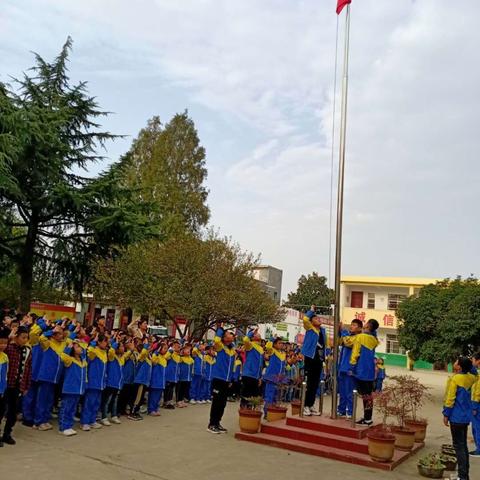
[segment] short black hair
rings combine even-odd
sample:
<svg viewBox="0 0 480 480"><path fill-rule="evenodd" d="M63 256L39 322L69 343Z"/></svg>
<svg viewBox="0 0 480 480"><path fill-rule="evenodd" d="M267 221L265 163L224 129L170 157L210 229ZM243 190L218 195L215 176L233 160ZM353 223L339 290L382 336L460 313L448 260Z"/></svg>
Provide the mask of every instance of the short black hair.
<svg viewBox="0 0 480 480"><path fill-rule="evenodd" d="M472 358L475 360L480 360L480 351L477 351L477 352L473 354Z"/></svg>
<svg viewBox="0 0 480 480"><path fill-rule="evenodd" d="M102 342L106 340L107 340L107 338L105 334L101 333L98 335L97 344L98 342Z"/></svg>
<svg viewBox="0 0 480 480"><path fill-rule="evenodd" d="M353 319L351 322L351 324L354 324L360 327L363 327L363 322L359 319Z"/></svg>
<svg viewBox="0 0 480 480"><path fill-rule="evenodd" d="M17 337L24 333L27 334L29 333L28 328L27 328L23 326L19 326L18 328L15 336Z"/></svg>
<svg viewBox="0 0 480 480"><path fill-rule="evenodd" d="M457 361L460 367L461 367L462 373L469 373L472 369L472 362L469 358L464 356L459 356L461 357L458 357Z"/></svg>
<svg viewBox="0 0 480 480"><path fill-rule="evenodd" d="M7 328L0 328L0 339L8 339L10 332L11 331Z"/></svg>
<svg viewBox="0 0 480 480"><path fill-rule="evenodd" d="M379 327L379 324L377 320L373 319L369 319L367 323L371 325L371 330L372 332L376 331Z"/></svg>
<svg viewBox="0 0 480 480"><path fill-rule="evenodd" d="M281 337L277 337L273 340L272 344L273 342L273 346L274 345L280 341L284 341L283 340Z"/></svg>

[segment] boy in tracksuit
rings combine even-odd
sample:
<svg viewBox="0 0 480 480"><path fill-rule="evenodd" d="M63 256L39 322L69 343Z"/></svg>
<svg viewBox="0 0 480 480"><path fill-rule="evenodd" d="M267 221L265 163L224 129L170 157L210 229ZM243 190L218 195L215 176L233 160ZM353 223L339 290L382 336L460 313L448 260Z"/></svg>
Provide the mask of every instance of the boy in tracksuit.
<svg viewBox="0 0 480 480"><path fill-rule="evenodd" d="M84 395L87 382L87 364L84 350L78 341L73 341L70 354L62 353L60 356L65 368L61 403L58 420L59 420L59 431L65 436L72 436L78 433L73 429L74 419L81 396Z"/></svg>
<svg viewBox="0 0 480 480"><path fill-rule="evenodd" d="M96 420L101 403L102 393L106 385L106 373L108 357L107 349L108 347L108 340L104 334L98 334L97 340L92 342L87 350L88 366L88 381L85 394L84 403L81 415L81 423L83 431L90 431L91 428L98 429L103 426Z"/></svg>
<svg viewBox="0 0 480 480"><path fill-rule="evenodd" d="M476 377L476 381L472 389L472 433L474 438L476 449L470 452L470 456L475 457L480 457L480 376L479 372L480 364L480 352L477 352L472 358L472 363L473 365L472 372Z"/></svg>
<svg viewBox="0 0 480 480"><path fill-rule="evenodd" d="M240 355L240 351L237 351L237 355L234 364L234 368L231 387L230 386L228 401L235 402L238 397L240 390L240 386L242 371L242 360Z"/></svg>
<svg viewBox="0 0 480 480"><path fill-rule="evenodd" d="M118 407L118 413L121 415L127 415L127 407L129 412L134 400L135 393L134 388L135 388L134 383L138 353L135 348L135 344L133 339L129 339L125 344L126 350L129 355L125 360L122 371L123 375L123 385L119 396Z"/></svg>
<svg viewBox="0 0 480 480"><path fill-rule="evenodd" d="M362 333L356 335L352 349L349 374L354 376L358 392L362 397L364 408L364 417L356 424L365 425L372 425L373 405L373 396L375 376L375 350L379 343L377 339L376 334L379 324L375 319L370 319L366 324Z"/></svg>
<svg viewBox="0 0 480 480"><path fill-rule="evenodd" d="M144 343L137 362L137 368L134 381L136 388L136 395L128 419L136 421L144 419L140 414L140 409L144 401L146 392L150 384L152 369L152 360L149 351L149 345Z"/></svg>
<svg viewBox="0 0 480 480"><path fill-rule="evenodd" d="M166 355L168 351L168 345L165 343L161 343L157 352L152 355L152 371L150 387L148 397L148 408L147 406L148 415L153 416L160 416L160 410L159 412L161 398L165 388L166 382L166 368L167 364Z"/></svg>
<svg viewBox="0 0 480 480"><path fill-rule="evenodd" d="M469 456L467 438L468 427L472 419L472 389L477 379L471 372L472 368L472 361L465 357L459 357L454 365L454 375L448 379L443 411L445 426L450 426L453 446L455 450L458 464L458 480L469 480Z"/></svg>
<svg viewBox="0 0 480 480"><path fill-rule="evenodd" d="M376 361L376 366L375 387L375 392L377 392L378 393L382 391L383 387L383 383L386 377L386 372L384 362L385 361L381 358L377 358Z"/></svg>
<svg viewBox="0 0 480 480"><path fill-rule="evenodd" d="M321 325L321 320L316 316L314 304L311 309L305 313L303 324L306 331L302 348L302 353L305 360L305 372L307 387L306 387L304 416L321 415L314 407L318 388L322 371L322 366L325 359L325 349L330 346L329 339L325 330Z"/></svg>
<svg viewBox="0 0 480 480"><path fill-rule="evenodd" d="M189 400L189 395L192 378L194 360L191 355L191 345L185 345L182 350L181 357L181 361L179 365L179 376L177 388L177 406L181 408L186 407Z"/></svg>
<svg viewBox="0 0 480 480"><path fill-rule="evenodd" d="M240 407L244 409L248 404L247 398L258 397L260 396L260 386L262 373L264 365L264 357L265 351L261 344L262 340L257 328L248 332L246 336L243 339L245 355L245 361L243 367L241 386L241 400Z"/></svg>
<svg viewBox="0 0 480 480"><path fill-rule="evenodd" d="M192 356L194 360L193 373L190 392L190 403L193 404L200 403L202 400L202 373L204 368L205 344L196 344L192 351Z"/></svg>
<svg viewBox="0 0 480 480"><path fill-rule="evenodd" d="M286 360L286 356L284 350L285 346L283 341L281 338L277 338L272 342L268 342L266 346L266 351L270 356L269 363L264 376L265 383L264 404L264 412L266 416L268 406L273 405L277 403L277 396L278 386L285 374Z"/></svg>
<svg viewBox="0 0 480 480"><path fill-rule="evenodd" d="M167 353L166 358L167 362L166 373L166 385L164 395L164 408L169 409L175 409L173 398L178 380L179 376L179 365L181 361L180 350L181 347L179 342L176 339Z"/></svg>
<svg viewBox="0 0 480 480"><path fill-rule="evenodd" d="M51 430L53 426L49 423L55 398L55 390L63 378L64 365L61 359L61 354L65 352L71 342L65 338L64 331L61 325L57 324L54 328L44 331L38 340L42 350L41 358L41 362L37 378L38 382L37 395L35 406L34 425L41 431Z"/></svg>
<svg viewBox="0 0 480 480"><path fill-rule="evenodd" d="M210 412L210 419L207 431L214 434L225 433L227 431L220 423L223 416L227 401L229 386L233 377L233 370L236 352L234 343L235 339L234 333L228 330L224 330L222 326L218 326L214 341L214 349L217 355L215 363L212 370L212 402Z"/></svg>
<svg viewBox="0 0 480 480"><path fill-rule="evenodd" d="M9 361L8 357L4 352L8 344L8 337L9 331L6 329L0 329L0 426L2 421L6 408L4 395L7 387L7 377L8 365ZM0 436L0 447L3 447L3 442Z"/></svg>
<svg viewBox="0 0 480 480"><path fill-rule="evenodd" d="M207 403L211 403L212 391L212 377L213 367L216 361L216 358L213 346L207 346L206 353L204 359L204 368L202 378L202 386L201 399L200 403L204 404Z"/></svg>
<svg viewBox="0 0 480 480"><path fill-rule="evenodd" d="M338 417L344 417L351 418L353 410L353 401L354 379L353 375L349 375L350 367L350 360L353 346L356 335L362 332L363 324L360 320L355 319L351 322L349 330L342 329L340 333L340 339L339 344L342 346L339 360L338 377L339 402L337 412Z"/></svg>

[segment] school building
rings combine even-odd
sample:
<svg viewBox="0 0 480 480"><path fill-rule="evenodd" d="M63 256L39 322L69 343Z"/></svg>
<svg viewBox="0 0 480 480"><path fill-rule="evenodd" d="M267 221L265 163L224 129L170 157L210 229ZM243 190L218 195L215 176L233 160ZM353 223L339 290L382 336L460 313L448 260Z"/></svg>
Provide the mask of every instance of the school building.
<svg viewBox="0 0 480 480"><path fill-rule="evenodd" d="M393 277L343 276L341 280L341 321L347 324L355 318L365 321L369 319L376 319L379 323L378 337L380 344L377 350L377 354L384 358L387 365L406 366L407 360L406 351L399 345L398 336L398 320L396 314L397 306L408 296L417 295L422 287L429 284L435 283L441 279L427 278ZM431 364L421 361L415 363L415 368L432 368Z"/></svg>

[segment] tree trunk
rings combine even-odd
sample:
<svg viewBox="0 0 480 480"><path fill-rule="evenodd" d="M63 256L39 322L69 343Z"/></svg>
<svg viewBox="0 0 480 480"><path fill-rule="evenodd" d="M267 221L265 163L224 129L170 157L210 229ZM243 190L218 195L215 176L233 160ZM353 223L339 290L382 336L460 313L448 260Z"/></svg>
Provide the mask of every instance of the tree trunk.
<svg viewBox="0 0 480 480"><path fill-rule="evenodd" d="M19 261L20 289L20 300L18 308L22 312L26 313L30 311L30 306L32 293L33 281L34 252L38 231L38 224L32 221L29 225L23 251L23 256Z"/></svg>

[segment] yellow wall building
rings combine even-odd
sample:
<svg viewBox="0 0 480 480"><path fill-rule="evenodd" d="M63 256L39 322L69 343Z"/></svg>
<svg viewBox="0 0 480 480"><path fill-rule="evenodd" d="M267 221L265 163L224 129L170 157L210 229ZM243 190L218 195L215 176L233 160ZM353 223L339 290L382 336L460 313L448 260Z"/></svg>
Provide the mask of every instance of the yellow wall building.
<svg viewBox="0 0 480 480"><path fill-rule="evenodd" d="M396 308L406 297L418 294L421 288L429 284L435 283L441 279L429 278L397 277L343 276L341 280L341 319L344 324L349 324L355 317L361 320L376 319L379 323L378 338L380 342L377 353L386 354L393 360L395 355L405 355L405 351L399 345L397 332L398 322L396 315ZM403 364L404 359L398 359L401 361L391 363Z"/></svg>

